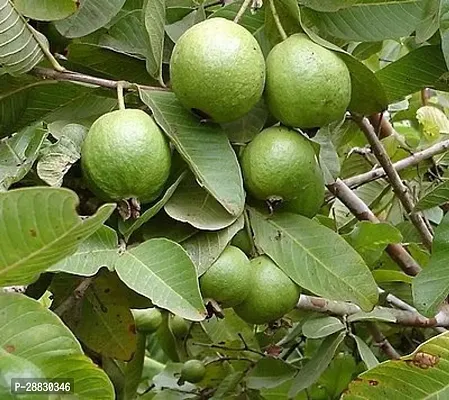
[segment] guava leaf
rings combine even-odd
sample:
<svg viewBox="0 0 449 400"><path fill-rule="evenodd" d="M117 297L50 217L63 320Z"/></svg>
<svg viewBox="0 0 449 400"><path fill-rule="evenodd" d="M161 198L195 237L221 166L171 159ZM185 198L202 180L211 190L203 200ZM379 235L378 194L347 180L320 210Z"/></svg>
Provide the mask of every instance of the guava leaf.
<svg viewBox="0 0 449 400"><path fill-rule="evenodd" d="M359 254L339 235L330 229L321 225L315 221L299 215L288 213L277 213L271 217L255 208L249 208L251 224L255 237L256 246L272 258L281 269L295 282L300 286L320 296L335 300L352 301L367 311L371 310L378 301L377 286L367 266Z"/></svg>
<svg viewBox="0 0 449 400"><path fill-rule="evenodd" d="M158 123L164 130L171 140L180 154L190 166L198 181L229 213L236 217L242 213L245 199L242 174L235 154L225 134L217 124L202 123L184 108L173 93L158 91L152 91L139 88L141 100L151 108Z"/></svg>
<svg viewBox="0 0 449 400"><path fill-rule="evenodd" d="M83 353L80 345L73 334L62 322L58 317L35 300L20 294L0 293L0 347L13 355L24 358L33 363L43 371L48 378L74 378L74 394L81 398L88 400L110 400L114 399L113 387L107 375L87 357Z"/></svg>
<svg viewBox="0 0 449 400"><path fill-rule="evenodd" d="M301 391L309 387L318 380L322 373L324 372L331 362L339 346L344 340L346 333L344 332L340 332L327 337L322 343L314 356L299 372L294 379L289 392L289 397L296 396Z"/></svg>
<svg viewBox="0 0 449 400"><path fill-rule="evenodd" d="M62 19L67 17L74 13L77 9L77 2L74 0L15 0L14 3L18 11L25 16L35 20L48 21L52 21Z"/></svg>
<svg viewBox="0 0 449 400"><path fill-rule="evenodd" d="M118 238L116 232L110 227L103 225L94 233L79 245L78 249L75 253L50 267L47 271L56 272L64 272L76 275L85 276L91 276L96 274L100 268L104 266L112 270L118 257Z"/></svg>
<svg viewBox="0 0 449 400"><path fill-rule="evenodd" d="M245 379L247 387L254 389L259 389L276 387L294 377L297 371L296 369L286 362L280 359L270 358L261 358L255 365Z"/></svg>
<svg viewBox="0 0 449 400"><path fill-rule="evenodd" d="M426 87L433 87L438 90L448 90L449 86L449 75L440 46L422 46L412 51L398 60L377 71L375 75L381 83L386 93L390 103L400 100L407 95L414 93Z"/></svg>
<svg viewBox="0 0 449 400"><path fill-rule="evenodd" d="M115 205L107 204L101 207L94 216L82 220L76 212L79 197L69 189L57 189L45 187L32 187L13 190L0 194L0 236L2 240L0 244L0 286L6 286L30 283L42 272L57 262L76 251L78 244L94 233L113 212Z"/></svg>
<svg viewBox="0 0 449 400"><path fill-rule="evenodd" d="M447 267L447 260L449 252L449 214L446 214L440 224L435 230L435 234L432 247L432 252L429 263L426 268L421 271L414 279L412 283L413 299L413 303L420 312L429 317L434 315L440 305L449 293L449 270Z"/></svg>
<svg viewBox="0 0 449 400"><path fill-rule="evenodd" d="M371 369L375 367L379 364L379 362L376 357L372 351L368 346L363 339L356 335L351 335L355 341L358 351L359 354L362 360L365 364L367 369Z"/></svg>
<svg viewBox="0 0 449 400"><path fill-rule="evenodd" d="M47 135L47 131L42 127L42 123L38 122L25 128L13 136L0 142L0 191L5 191L13 184L21 180L29 172L37 157L40 149Z"/></svg>
<svg viewBox="0 0 449 400"><path fill-rule="evenodd" d="M77 11L72 15L55 23L57 30L64 36L68 38L76 38L87 35L106 25L120 10L123 6L126 0L110 0L106 1L98 0L80 0L80 5Z"/></svg>
<svg viewBox="0 0 449 400"><path fill-rule="evenodd" d="M25 19L15 7L15 3L10 0L0 0L0 30L1 34L0 43L0 53L1 67L8 73L14 75L19 75L28 72L44 58L44 49L48 48L48 43L45 37L28 24Z"/></svg>
<svg viewBox="0 0 449 400"><path fill-rule="evenodd" d="M345 325L337 318L332 316L323 316L315 318L309 319L305 321L302 327L302 331L304 335L308 338L313 339L317 339L326 337L345 329Z"/></svg>
<svg viewBox="0 0 449 400"><path fill-rule="evenodd" d="M149 298L157 306L167 309L180 316L187 319L197 321L203 320L206 313L199 289L198 279L195 266L183 248L178 244L166 239L152 239L132 248L121 255L115 265L115 269L122 281L135 291Z"/></svg>
<svg viewBox="0 0 449 400"><path fill-rule="evenodd" d="M211 232L207 232L203 231L196 234L182 243L182 245L196 266L199 276L205 273L210 266L214 263L226 247L237 232L244 228L244 219L242 215L231 225L219 231Z"/></svg>
<svg viewBox="0 0 449 400"><path fill-rule="evenodd" d="M435 187L429 192L424 195L418 202L415 207L415 210L424 210L439 206L447 202L449 195L449 181L445 181Z"/></svg>
<svg viewBox="0 0 449 400"><path fill-rule="evenodd" d="M298 3L302 5L310 8L317 11L328 12L334 12L346 8L350 7L354 4L359 2L359 0L298 0Z"/></svg>
<svg viewBox="0 0 449 400"><path fill-rule="evenodd" d="M146 223L160 211L170 199L173 194L186 175L186 173L182 173L178 178L166 191L161 199L151 207L144 212L137 219L124 221L122 220L119 221L119 228L120 232L124 237L127 242L132 234L143 225Z"/></svg>
<svg viewBox="0 0 449 400"><path fill-rule="evenodd" d="M419 400L424 399L432 399L445 398L449 392L449 381L441 377L449 375L449 333L444 333L432 338L417 348L413 353L398 360L391 360L384 362L361 374L349 385L348 389L343 395L342 400L358 400L362 399L371 400L396 398L406 393L408 398Z"/></svg>
<svg viewBox="0 0 449 400"><path fill-rule="evenodd" d="M370 42L388 39L397 39L405 36L409 36L416 28L423 16L424 6L423 2L419 0L413 0L409 1L387 1L372 2L358 1L350 7L331 12L319 12L305 7L302 11L303 17L312 21L323 32L334 37L346 40L360 42ZM388 14L388 18L384 17Z"/></svg>
<svg viewBox="0 0 449 400"><path fill-rule="evenodd" d="M145 26L148 36L149 46L146 55L146 66L150 75L156 79L163 85L162 70L162 64L164 45L164 40L165 30L164 30L166 11L165 4L165 0L150 0L146 2L143 10Z"/></svg>
<svg viewBox="0 0 449 400"><path fill-rule="evenodd" d="M439 9L437 13L437 17L439 18L438 24L441 38L441 46L445 61L447 66L449 67L449 0L440 0L439 5Z"/></svg>
<svg viewBox="0 0 449 400"><path fill-rule="evenodd" d="M142 380L142 374L143 370L146 351L146 344L147 334L139 332L137 334L137 342L136 349L131 360L126 365L124 372L124 378L125 382L124 391L124 398L129 399L136 398L137 394L137 390L139 385Z"/></svg>
<svg viewBox="0 0 449 400"><path fill-rule="evenodd" d="M208 192L198 184L192 174L188 174L184 180L179 185L175 192L164 206L165 211L172 218L182 222L186 222L196 228L204 230L217 230L222 229L232 224L237 218L227 212L217 200Z"/></svg>

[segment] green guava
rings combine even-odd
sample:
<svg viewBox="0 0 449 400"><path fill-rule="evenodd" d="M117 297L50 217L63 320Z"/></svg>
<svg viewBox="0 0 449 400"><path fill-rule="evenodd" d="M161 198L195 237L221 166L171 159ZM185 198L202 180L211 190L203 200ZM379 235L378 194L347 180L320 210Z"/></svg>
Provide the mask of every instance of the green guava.
<svg viewBox="0 0 449 400"><path fill-rule="evenodd" d="M266 256L259 256L250 261L251 275L251 288L248 295L245 300L234 308L235 312L244 320L249 323L256 324L262 324L271 322L280 318L294 308L299 299L300 293L300 289L271 259Z"/></svg>
<svg viewBox="0 0 449 400"><path fill-rule="evenodd" d="M222 18L212 18L195 25L184 33L174 47L170 62L171 86L177 97L184 106L195 113L205 118L209 118L218 123L230 122L244 116L261 98L265 81L265 61L258 43L251 33L241 26L229 20Z"/></svg>
<svg viewBox="0 0 449 400"><path fill-rule="evenodd" d="M285 125L303 128L315 128L323 126L331 122L342 119L351 100L351 80L349 71L344 61L333 52L312 42L303 34L295 34L274 47L267 57L267 72L265 94L267 104L272 114Z"/></svg>
<svg viewBox="0 0 449 400"><path fill-rule="evenodd" d="M145 203L152 201L159 195L169 175L171 163L171 152L168 143L160 129L149 115L141 110L131 109L117 110L103 115L93 123L84 141L81 152L81 164L85 178L92 191L100 198L107 201L116 201L133 198Z"/></svg>
<svg viewBox="0 0 449 400"><path fill-rule="evenodd" d="M282 201L284 207L289 211L309 217L313 217L317 213L324 201L325 188L323 175L317 159L313 145L306 137L291 129L283 126L268 128L259 133L246 148L243 153L241 164L246 189L255 198L272 202Z"/></svg>
<svg viewBox="0 0 449 400"><path fill-rule="evenodd" d="M188 333L189 331L189 326L185 319L177 315L174 315L169 318L169 326L172 333L176 338L180 339L184 339Z"/></svg>
<svg viewBox="0 0 449 400"><path fill-rule="evenodd" d="M224 308L232 307L242 302L246 297L250 288L251 282L251 277L248 258L239 248L232 246L228 246L219 257L205 273L200 277L200 286L203 297L213 299L219 303Z"/></svg>
<svg viewBox="0 0 449 400"><path fill-rule="evenodd" d="M158 329L161 324L163 320L162 314L160 310L156 308L151 308L149 309L134 309L132 312L134 317L137 330L148 334L154 332Z"/></svg>
<svg viewBox="0 0 449 400"><path fill-rule="evenodd" d="M192 383L196 383L201 381L204 377L206 373L206 369L204 364L201 360L192 359L185 362L182 367L181 372L181 377L184 381Z"/></svg>

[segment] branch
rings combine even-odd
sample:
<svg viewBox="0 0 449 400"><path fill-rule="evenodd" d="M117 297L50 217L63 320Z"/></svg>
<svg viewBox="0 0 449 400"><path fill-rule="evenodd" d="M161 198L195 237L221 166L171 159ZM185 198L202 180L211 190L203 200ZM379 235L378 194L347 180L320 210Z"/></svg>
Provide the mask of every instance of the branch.
<svg viewBox="0 0 449 400"><path fill-rule="evenodd" d="M233 21L233 22L238 23L240 19L243 15L247 9L250 4L252 0L244 0L244 1L238 12L235 17Z"/></svg>
<svg viewBox="0 0 449 400"><path fill-rule="evenodd" d="M36 67L30 73L41 78L59 81L79 82L98 86L111 89L117 89L119 82L121 82L124 90L135 90L137 84L133 83L106 79L92 76L72 71L67 70L63 72L53 70L48 68ZM170 89L155 86L139 85L142 89L164 91L168 91Z"/></svg>
<svg viewBox="0 0 449 400"><path fill-rule="evenodd" d="M368 207L344 182L338 179L333 183L326 186L351 212L358 220L366 220L375 223L379 223L379 220ZM386 247L386 251L389 255L399 266L406 274L413 276L417 275L421 269L419 265L404 248L401 244L390 244Z"/></svg>
<svg viewBox="0 0 449 400"><path fill-rule="evenodd" d="M371 313L381 313L389 314L395 318L395 324L412 327L430 328L439 327L449 327L449 310L443 308L435 317L429 318L425 317L416 311L412 311L399 309L380 306L376 306ZM300 310L318 312L342 317L362 313L369 315L370 313L364 313L356 304L341 301L337 301L305 295L301 295L296 307Z"/></svg>
<svg viewBox="0 0 449 400"><path fill-rule="evenodd" d="M93 276L82 280L82 281L71 294L71 295L67 298L54 310L55 314L59 315L60 317L68 311L73 308L75 304L83 298L87 290L93 281L95 277Z"/></svg>
<svg viewBox="0 0 449 400"><path fill-rule="evenodd" d="M421 162L434 156L446 152L449 148L449 140L444 140L422 151L414 153L414 154L397 162L392 165L397 172L401 171L407 168L415 166ZM351 188L355 188L369 182L386 176L385 170L382 168L377 168L368 172L343 180L344 183Z"/></svg>
<svg viewBox="0 0 449 400"><path fill-rule="evenodd" d="M388 340L383 334L380 330L378 326L374 322L368 323L368 327L372 336L375 341L377 346L386 354L389 359L396 360L400 359L400 355L393 347Z"/></svg>
<svg viewBox="0 0 449 400"><path fill-rule="evenodd" d="M358 115L352 114L354 120L359 126L371 146L373 152L379 163L385 171L389 179L391 185L395 193L409 216L410 219L418 231L423 241L423 244L429 249L431 249L433 236L421 213L414 212L414 202L407 188L403 183L398 173L395 169L390 159L378 137L373 127L365 117Z"/></svg>
<svg viewBox="0 0 449 400"><path fill-rule="evenodd" d="M275 24L277 28L282 39L282 40L286 40L288 37L281 23L279 16L275 7L274 0L268 0Z"/></svg>

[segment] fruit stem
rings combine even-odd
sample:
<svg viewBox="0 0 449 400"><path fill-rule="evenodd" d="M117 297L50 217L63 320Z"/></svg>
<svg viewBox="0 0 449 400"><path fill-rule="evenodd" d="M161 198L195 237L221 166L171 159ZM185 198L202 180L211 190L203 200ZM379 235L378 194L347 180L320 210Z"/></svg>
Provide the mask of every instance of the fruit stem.
<svg viewBox="0 0 449 400"><path fill-rule="evenodd" d="M128 82L121 81L117 82L117 90L118 106L120 110L125 110L126 108L124 98L124 86L128 84L126 83Z"/></svg>
<svg viewBox="0 0 449 400"><path fill-rule="evenodd" d="M286 40L288 37L281 23L279 16L275 7L274 0L269 0L269 3L273 18L282 40Z"/></svg>
<svg viewBox="0 0 449 400"><path fill-rule="evenodd" d="M258 253L255 244L254 237L252 232L249 218L247 210L244 210L244 226L248 235L251 247L251 255L255 257L259 254Z"/></svg>
<svg viewBox="0 0 449 400"><path fill-rule="evenodd" d="M233 21L233 22L238 23L240 19L243 15L247 9L250 4L252 0L245 0L240 8Z"/></svg>

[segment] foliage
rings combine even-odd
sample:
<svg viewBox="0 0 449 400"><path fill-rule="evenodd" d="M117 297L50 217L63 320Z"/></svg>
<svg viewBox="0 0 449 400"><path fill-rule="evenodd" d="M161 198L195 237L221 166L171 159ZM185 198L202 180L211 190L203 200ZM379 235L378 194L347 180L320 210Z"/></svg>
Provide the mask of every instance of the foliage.
<svg viewBox="0 0 449 400"><path fill-rule="evenodd" d="M448 391L449 334L437 332L448 326L449 186L449 68L448 1L444 0L226 0L0 0L0 398L13 399L8 386L13 373L48 379L72 378L75 396L84 399L311 399L446 398ZM246 190L240 162L246 146L264 129L279 125L263 96L243 118L220 124L185 108L171 89L170 60L175 44L185 31L204 20L218 17L237 21L265 57L288 36L299 33L343 61L351 77L351 98L345 118L320 127L292 127L310 146L310 156L321 169L327 190L324 202L313 219L296 213L281 204L254 199ZM82 171L83 143L94 121L123 105L149 114L171 146L171 171L160 195L144 206L134 198L109 203L93 195ZM200 279L232 243L253 259L262 255L293 288L302 293L295 308L277 320L254 326L240 317L258 307L238 313L201 293ZM252 274L243 274L248 294L253 287ZM279 290L268 298L288 297L286 291ZM397 180L388 168L390 161L400 175ZM310 195L305 184L300 196ZM321 99L322 87L312 93ZM431 235L432 247L422 238ZM188 88L189 76L182 77Z"/></svg>

